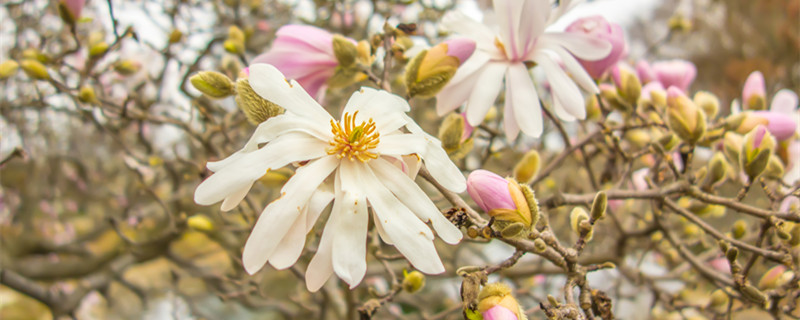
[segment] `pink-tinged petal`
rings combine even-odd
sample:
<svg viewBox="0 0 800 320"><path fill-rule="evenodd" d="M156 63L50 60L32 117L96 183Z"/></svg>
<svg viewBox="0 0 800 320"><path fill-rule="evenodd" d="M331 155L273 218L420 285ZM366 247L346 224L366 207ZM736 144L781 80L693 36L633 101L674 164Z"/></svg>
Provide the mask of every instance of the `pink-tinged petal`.
<svg viewBox="0 0 800 320"><path fill-rule="evenodd" d="M753 111L751 115L767 119L768 122L766 126L767 129L777 140L782 141L793 137L797 126L797 124L793 118L784 114L770 111Z"/></svg>
<svg viewBox="0 0 800 320"><path fill-rule="evenodd" d="M780 209L781 212L794 212L800 210L800 198L799 198L795 196L788 196L781 202Z"/></svg>
<svg viewBox="0 0 800 320"><path fill-rule="evenodd" d="M522 57L523 52L523 48L518 39L519 33L518 31L521 17L522 9L525 1L511 0L493 0L496 17L499 24L500 41L505 45L506 54L510 60L515 61Z"/></svg>
<svg viewBox="0 0 800 320"><path fill-rule="evenodd" d="M650 168L643 168L636 171L631 175L631 179L635 190L639 191L643 191L649 189L646 179L650 172Z"/></svg>
<svg viewBox="0 0 800 320"><path fill-rule="evenodd" d="M467 179L467 190L471 197L476 203L480 207L486 212L496 209L515 209L516 207L510 194L508 185L509 183L506 179L490 171L480 169L472 172Z"/></svg>
<svg viewBox="0 0 800 320"><path fill-rule="evenodd" d="M636 69L637 75L643 84L647 84L652 82L652 81L656 80L656 75L650 64L644 60L640 60L636 65Z"/></svg>
<svg viewBox="0 0 800 320"><path fill-rule="evenodd" d="M608 56L612 49L611 44L607 41L589 36L590 35L562 32L547 32L539 37L536 47L544 47L555 44L561 46L572 53L575 57L585 60L599 60Z"/></svg>
<svg viewBox="0 0 800 320"><path fill-rule="evenodd" d="M763 140L767 132L768 132L766 128L762 125L758 125L755 129L755 133L753 142L752 149L757 149L760 147Z"/></svg>
<svg viewBox="0 0 800 320"><path fill-rule="evenodd" d="M548 1L522 1L524 5L521 11L521 16L522 18L519 23L519 42L522 48L522 56L525 56L532 51L536 43L537 38L543 33L547 25L547 18L551 11L551 7Z"/></svg>
<svg viewBox="0 0 800 320"><path fill-rule="evenodd" d="M651 99L651 92L656 90L661 91L665 91L665 89L661 83L656 81L657 82L650 82L643 86L641 92L641 96L642 98Z"/></svg>
<svg viewBox="0 0 800 320"><path fill-rule="evenodd" d="M742 96L743 100L742 101L746 107L751 98L755 96L759 96L766 99L766 91L765 80L763 74L759 71L753 71L748 77L745 82L743 89Z"/></svg>
<svg viewBox="0 0 800 320"><path fill-rule="evenodd" d="M518 320L516 314L510 310L500 305L497 305L485 311L482 315L484 320Z"/></svg>
<svg viewBox="0 0 800 320"><path fill-rule="evenodd" d="M774 96L770 108L771 111L777 112L789 115L793 115L797 109L798 105L798 95L792 91L787 89L780 89Z"/></svg>
<svg viewBox="0 0 800 320"><path fill-rule="evenodd" d="M456 34L470 38L476 41L477 49L492 50L494 47L493 43L495 36L493 31L483 24L467 16L459 11L450 11L443 16L441 20L441 27Z"/></svg>
<svg viewBox="0 0 800 320"><path fill-rule="evenodd" d="M333 55L333 49L332 45L333 35L329 32L323 29L312 26L304 25L285 25L276 32L276 36L279 38L295 39L313 46L323 52Z"/></svg>
<svg viewBox="0 0 800 320"><path fill-rule="evenodd" d="M580 62L586 70L593 78L598 79L621 59L626 49L626 44L623 29L617 24L612 24L605 20L602 16L597 15L577 20L567 27L566 31L572 33L580 33L590 35L608 41L612 48L608 55L602 59L593 61L587 60L581 60Z"/></svg>
<svg viewBox="0 0 800 320"><path fill-rule="evenodd" d="M86 0L61 0L60 2L63 4L75 20L79 19L81 15L82 10L85 4Z"/></svg>
<svg viewBox="0 0 800 320"><path fill-rule="evenodd" d="M503 84L503 79L508 66L504 63L489 63L482 70L478 81L480 85L474 86L469 97L467 104L467 120L471 125L476 126L482 122L488 111L494 104Z"/></svg>
<svg viewBox="0 0 800 320"><path fill-rule="evenodd" d="M535 137L539 137L543 130L543 125L541 107L536 89L527 68L522 63L518 63L509 67L507 72L506 79L507 94L506 101L511 101L515 119L520 129L526 134Z"/></svg>
<svg viewBox="0 0 800 320"><path fill-rule="evenodd" d="M470 125L468 121L466 119L466 115L467 114L463 113L458 114L463 118L464 124L464 132L462 136L462 142L469 138L474 130L474 126Z"/></svg>
<svg viewBox="0 0 800 320"><path fill-rule="evenodd" d="M721 257L710 261L709 263L713 269L714 269L720 272L730 272L730 265L728 261L725 257Z"/></svg>
<svg viewBox="0 0 800 320"><path fill-rule="evenodd" d="M465 38L456 38L444 42L447 46L447 55L455 57L459 60L459 64L465 63L473 53L475 51L476 45L475 41Z"/></svg>
<svg viewBox="0 0 800 320"><path fill-rule="evenodd" d="M653 69L657 80L665 87L675 86L685 92L687 92L689 87L694 80L696 75L696 68L694 64L685 60L671 60L669 61L662 61L653 64Z"/></svg>

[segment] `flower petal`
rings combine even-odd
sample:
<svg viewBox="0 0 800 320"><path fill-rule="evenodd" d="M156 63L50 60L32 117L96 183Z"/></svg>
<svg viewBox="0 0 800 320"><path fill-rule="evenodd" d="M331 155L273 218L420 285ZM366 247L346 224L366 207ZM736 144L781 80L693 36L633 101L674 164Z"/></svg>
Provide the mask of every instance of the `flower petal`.
<svg viewBox="0 0 800 320"><path fill-rule="evenodd" d="M326 123L333 118L294 80L288 80L278 69L271 65L265 64L254 64L249 67L250 76L249 81L251 86L255 92L265 99L272 102L297 115L309 117L315 122Z"/></svg>
<svg viewBox="0 0 800 320"><path fill-rule="evenodd" d="M471 126L478 126L484 119L488 111L494 104L503 84L503 79L508 65L504 63L493 63L489 62L480 72L481 74L479 79L480 85L474 87L467 102L467 119Z"/></svg>
<svg viewBox="0 0 800 320"><path fill-rule="evenodd" d="M542 66L551 85L553 95L557 97L567 112L579 119L585 119L586 115L585 103L582 95L576 84L570 79L559 65L544 53L540 53L536 55L536 62Z"/></svg>
<svg viewBox="0 0 800 320"><path fill-rule="evenodd" d="M579 85L585 90L593 94L599 93L599 90L595 82L589 74L574 57L574 56L570 54L563 48L559 46L546 47L547 50L551 50L556 53L563 63L566 69L572 76L578 85Z"/></svg>
<svg viewBox="0 0 800 320"><path fill-rule="evenodd" d="M252 187L253 183L250 183L241 188L235 191L229 195L224 199L220 209L222 212L228 211L236 207L245 197L249 191Z"/></svg>
<svg viewBox="0 0 800 320"><path fill-rule="evenodd" d="M259 270L273 253L279 242L288 232L287 226L293 224L300 214L305 203L307 203L313 192L332 171L336 168L340 161L334 157L328 156L309 163L299 168L295 174L284 186L281 191L282 196L268 205L263 211L246 242L243 253L243 264L248 274L253 274Z"/></svg>
<svg viewBox="0 0 800 320"><path fill-rule="evenodd" d="M470 93L476 85L480 77L481 73L479 71L483 69L473 71L463 78L458 81L453 80L461 74L467 74L460 71L463 67L458 69L453 79L436 95L436 106L437 114L441 116L461 106L468 98ZM481 64L475 63L478 67L482 67L488 60L487 56L487 60L480 63ZM477 61L472 58L467 61L467 65L472 61Z"/></svg>
<svg viewBox="0 0 800 320"><path fill-rule="evenodd" d="M285 236L282 238L269 258L268 261L274 268L279 270L291 267L298 259L302 253L305 243L307 233L305 229L306 224L307 208L303 208L301 213L288 230Z"/></svg>
<svg viewBox="0 0 800 320"><path fill-rule="evenodd" d="M519 44L519 35L520 15L523 11L524 1L514 0L493 0L493 6L495 11L496 19L499 25L499 31L500 39L505 45L511 60L516 60L521 57L524 47ZM528 19L534 17L525 17Z"/></svg>
<svg viewBox="0 0 800 320"><path fill-rule="evenodd" d="M306 271L305 278L306 286L309 291L314 292L318 291L327 281L333 273L332 254L333 235L337 232L336 228L338 212L341 211L341 203L334 202L331 214L325 226L316 252L309 264Z"/></svg>
<svg viewBox="0 0 800 320"><path fill-rule="evenodd" d="M355 288L362 280L366 272L366 242L369 218L367 208L366 195L361 187L362 183L358 173L358 167L365 165L359 162L343 161L337 176L341 184L341 190L337 192L337 202L341 202L341 210L336 212L337 220L336 232L333 236L332 261L335 273L343 280L350 285L350 289Z"/></svg>
<svg viewBox="0 0 800 320"><path fill-rule="evenodd" d="M441 146L441 141L425 132L408 116L404 115L408 120L407 128L410 132L424 137L427 141L425 152L420 155L433 178L447 189L457 193L465 192L466 188L466 180L460 170L450 159L446 152Z"/></svg>
<svg viewBox="0 0 800 320"><path fill-rule="evenodd" d="M421 221L388 190L375 176L370 168L358 166L356 168L361 172L360 177L370 203L376 216L375 220L382 225L385 232L392 240L397 248L409 261L414 267L423 272L433 274L444 272L444 268L433 244L433 235L430 229Z"/></svg>
<svg viewBox="0 0 800 320"><path fill-rule="evenodd" d="M528 135L535 137L539 137L543 129L543 124L541 106L537 92L530 75L525 65L520 62L509 67L506 80L507 94L506 101L511 101L511 106L518 125L521 130Z"/></svg>
<svg viewBox="0 0 800 320"><path fill-rule="evenodd" d="M577 57L586 60L597 60L605 58L610 52L612 48L608 41L585 34L561 32L546 32L539 37L537 46L542 47L547 47L554 44L561 46Z"/></svg>
<svg viewBox="0 0 800 320"><path fill-rule="evenodd" d="M788 89L780 89L773 97L772 102L770 106L770 110L773 111L778 112L789 115L794 115L794 113L797 109L798 105L798 96L792 91Z"/></svg>
<svg viewBox="0 0 800 320"><path fill-rule="evenodd" d="M334 198L334 193L329 183L322 183L310 198L308 205L308 213L306 221L306 233L311 231L316 223L322 212L331 202Z"/></svg>
<svg viewBox="0 0 800 320"><path fill-rule="evenodd" d="M380 137L380 141L377 147L373 151L381 155L397 155L397 156L413 154L420 154L425 153L427 141L423 136L412 134L404 134L393 134Z"/></svg>
<svg viewBox="0 0 800 320"><path fill-rule="evenodd" d="M493 43L495 35L488 27L481 23L472 19L461 12L457 11L450 11L442 17L440 25L444 29L452 32L475 40L479 49L483 45L487 44L493 47Z"/></svg>
<svg viewBox="0 0 800 320"><path fill-rule="evenodd" d="M405 205L420 218L423 222L431 222L434 229L445 242L452 244L458 243L462 237L460 230L449 221L444 216L424 192L420 188L417 184L399 169L384 159L379 158L369 162L369 164L377 178Z"/></svg>
<svg viewBox="0 0 800 320"><path fill-rule="evenodd" d="M520 54L523 54L531 51L536 42L537 37L543 33L546 27L547 18L551 11L550 3L546 1L524 1L512 0L516 2L523 2L523 8L519 11L522 18L519 22L519 41L522 50Z"/></svg>

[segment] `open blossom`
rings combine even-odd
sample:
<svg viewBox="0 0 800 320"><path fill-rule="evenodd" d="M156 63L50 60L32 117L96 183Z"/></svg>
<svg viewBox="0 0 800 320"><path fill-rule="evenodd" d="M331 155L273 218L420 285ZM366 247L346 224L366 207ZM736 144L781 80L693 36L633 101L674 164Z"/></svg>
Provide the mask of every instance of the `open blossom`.
<svg viewBox="0 0 800 320"><path fill-rule="evenodd" d="M539 97L526 65L532 62L543 69L552 88L555 114L566 120L584 119L586 115L584 99L577 85L595 94L599 91L591 78L576 59L595 60L605 58L611 50L611 45L605 40L581 33L545 32L545 28L556 20L570 8L570 1L563 1L554 9L549 0L494 0L494 7L499 28L493 29L455 11L445 15L442 20L443 27L459 35L471 38L477 43L477 48L471 57L460 67L451 81L437 96L437 112L442 115L458 107L466 101L466 113L468 122L474 126L480 124L502 89L504 78L506 83L504 117L505 132L508 139L515 139L520 130L530 136L538 137L542 134L543 124ZM569 78L567 71L575 80ZM566 71L559 64L565 65Z"/></svg>
<svg viewBox="0 0 800 320"><path fill-rule="evenodd" d="M254 59L252 63L264 63L273 65L289 78L295 80L319 101L324 95L327 81L334 75L338 62L333 50L333 35L326 30L311 26L301 25L287 25L282 27L277 31L275 39L270 50Z"/></svg>
<svg viewBox="0 0 800 320"><path fill-rule="evenodd" d="M464 176L448 158L439 141L423 132L405 113L410 109L406 101L390 93L364 87L350 98L339 121L335 119L303 90L296 81L288 81L275 67L265 64L256 64L249 67L249 80L254 91L264 98L286 109L285 113L261 123L243 149L223 160L208 163L208 168L215 173L199 185L195 193L195 201L205 206L222 201L222 210L230 210L243 199L255 181L268 171L296 163L301 165L281 190L281 196L266 207L257 222L244 247L243 264L248 273L256 273L267 262L279 269L288 268L296 262L303 249L306 235L313 227L321 212L333 200L333 205L316 253L305 272L308 290L317 291L334 272L353 287L360 283L366 272L366 240L369 222L368 207L372 208L376 228L384 242L394 245L418 270L427 273L440 273L445 271L433 244L434 234L425 222L430 222L433 228L446 243L458 243L462 236L458 228L451 224L407 173L422 160L435 179L452 191L461 192L467 187Z"/></svg>
<svg viewBox="0 0 800 320"><path fill-rule="evenodd" d="M578 58L578 60L585 69L594 79L598 79L613 66L616 65L625 54L626 48L626 44L622 27L615 23L609 23L606 19L599 15L583 18L576 21L569 25L566 29L567 32L579 33L583 33L594 36L607 41L611 44L612 50L605 58L598 60L586 60Z"/></svg>

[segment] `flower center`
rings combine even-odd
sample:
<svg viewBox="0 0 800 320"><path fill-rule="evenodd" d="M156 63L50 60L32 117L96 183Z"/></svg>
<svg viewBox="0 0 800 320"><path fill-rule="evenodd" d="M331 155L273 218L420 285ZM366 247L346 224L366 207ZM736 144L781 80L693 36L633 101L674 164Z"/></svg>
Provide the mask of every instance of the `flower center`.
<svg viewBox="0 0 800 320"><path fill-rule="evenodd" d="M348 113L345 113L343 121L336 122L333 120L330 121L334 137L329 143L332 147L326 151L330 155L335 155L340 159L347 158L351 161L357 159L362 162L366 162L372 159L376 159L379 155L369 151L378 146L380 134L376 130L376 125L371 117L367 122L363 121L356 127L355 120L358 110L352 116Z"/></svg>

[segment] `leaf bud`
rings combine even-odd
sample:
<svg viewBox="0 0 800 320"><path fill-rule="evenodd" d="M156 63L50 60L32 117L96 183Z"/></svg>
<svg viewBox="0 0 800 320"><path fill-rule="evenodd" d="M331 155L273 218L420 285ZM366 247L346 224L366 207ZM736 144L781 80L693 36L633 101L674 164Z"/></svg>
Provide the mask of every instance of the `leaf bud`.
<svg viewBox="0 0 800 320"><path fill-rule="evenodd" d="M720 105L719 99L713 94L707 91L699 91L695 93L693 99L694 103L704 111L708 119L712 119L715 118L719 111Z"/></svg>
<svg viewBox="0 0 800 320"><path fill-rule="evenodd" d="M234 84L228 77L221 73L214 71L201 71L190 78L190 81L194 87L207 96L214 98L224 98L235 93Z"/></svg>
<svg viewBox="0 0 800 320"><path fill-rule="evenodd" d="M764 308L768 307L768 297L762 292L755 287L749 284L747 284L739 289L740 291L745 298L750 301Z"/></svg>
<svg viewBox="0 0 800 320"><path fill-rule="evenodd" d="M414 293L419 291L425 286L425 282L426 278L421 272L417 271L407 272L407 270L403 270L404 278L402 282L402 286L403 290L409 293Z"/></svg>
<svg viewBox="0 0 800 320"><path fill-rule="evenodd" d="M284 109L276 104L263 98L256 93L249 84L249 78L239 78L236 82L235 90L236 94L235 100L238 106L243 112L249 121L254 124L261 123L273 117L283 113Z"/></svg>
<svg viewBox="0 0 800 320"><path fill-rule="evenodd" d="M546 251L547 247L546 243L540 238L538 238L534 240L534 250L538 253L542 253Z"/></svg>
<svg viewBox="0 0 800 320"><path fill-rule="evenodd" d="M580 225L583 220L589 221L589 216L587 212L581 207L576 207L571 211L570 218L570 225L572 229L576 234L581 235L581 230ZM592 234L593 233L589 232L586 237L587 241L592 238Z"/></svg>
<svg viewBox="0 0 800 320"><path fill-rule="evenodd" d="M723 182L727 176L729 169L729 165L722 153L718 152L712 157L708 165L708 169L705 181L704 182L704 186L710 188L719 184Z"/></svg>
<svg viewBox="0 0 800 320"><path fill-rule="evenodd" d="M668 90L667 107L667 123L670 129L682 140L690 144L694 145L704 136L706 129L706 120L704 112L693 103L681 90L676 87L670 87Z"/></svg>
<svg viewBox="0 0 800 320"><path fill-rule="evenodd" d="M197 214L192 216L187 219L187 225L192 229L205 232L209 232L215 229L213 222L206 216L201 214Z"/></svg>
<svg viewBox="0 0 800 320"><path fill-rule="evenodd" d="M1 63L0 64L0 79L5 79L10 77L14 75L18 69L19 65L16 61L12 60L8 60Z"/></svg>
<svg viewBox="0 0 800 320"><path fill-rule="evenodd" d="M742 239L746 234L747 229L747 225L745 221L743 220L737 220L734 224L732 230L732 234L733 238L738 239Z"/></svg>
<svg viewBox="0 0 800 320"><path fill-rule="evenodd" d="M526 227L525 225L519 222L514 222L504 227L500 233L505 238L513 238L519 235Z"/></svg>
<svg viewBox="0 0 800 320"><path fill-rule="evenodd" d="M607 209L608 199L607 194L603 191L599 191L596 195L592 204L591 215L593 221L600 220L604 215Z"/></svg>
<svg viewBox="0 0 800 320"><path fill-rule="evenodd" d="M729 247L726 253L726 257L730 264L731 262L731 264L735 263L738 256L739 251L738 250L736 247Z"/></svg>
<svg viewBox="0 0 800 320"><path fill-rule="evenodd" d="M36 60L28 59L24 59L19 64L22 69L30 78L40 80L49 80L50 76L48 71L46 67L40 62Z"/></svg>
<svg viewBox="0 0 800 320"><path fill-rule="evenodd" d="M731 132L726 132L723 138L723 148L725 153L731 161L738 165L740 162L740 153L742 149L743 142L743 138L741 135Z"/></svg>
<svg viewBox="0 0 800 320"><path fill-rule="evenodd" d="M86 85L81 87L78 96L78 100L84 103L93 103L97 102L97 100L96 95L94 89L90 86Z"/></svg>
<svg viewBox="0 0 800 320"><path fill-rule="evenodd" d="M457 113L452 113L446 117L439 128L438 137L442 143L442 147L448 152L457 150L460 147L463 140L465 128L465 121L464 117Z"/></svg>
<svg viewBox="0 0 800 320"><path fill-rule="evenodd" d="M528 184L532 182L536 176L540 168L540 158L539 154L536 150L532 149L523 155L519 162L515 166L513 172L515 179L520 182L524 184Z"/></svg>
<svg viewBox="0 0 800 320"><path fill-rule="evenodd" d="M100 57L106 53L109 47L108 43L102 41L97 43L90 46L89 51L89 56L92 58L96 58Z"/></svg>
<svg viewBox="0 0 800 320"><path fill-rule="evenodd" d="M137 61L129 60L119 60L113 66L115 71L121 75L125 76L129 76L134 74L138 72L141 68L141 64Z"/></svg>
<svg viewBox="0 0 800 320"><path fill-rule="evenodd" d="M170 44L172 44L179 43L183 38L183 34L180 30L176 29L173 29L170 33L168 39Z"/></svg>

